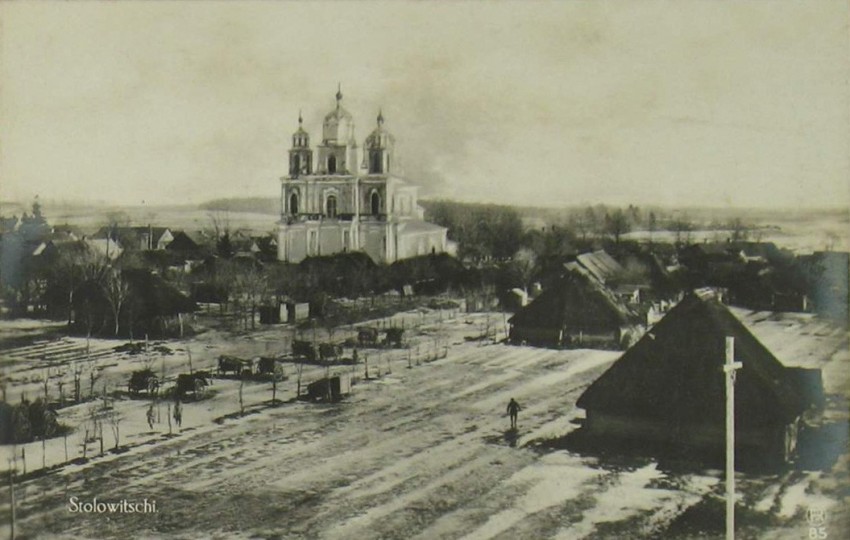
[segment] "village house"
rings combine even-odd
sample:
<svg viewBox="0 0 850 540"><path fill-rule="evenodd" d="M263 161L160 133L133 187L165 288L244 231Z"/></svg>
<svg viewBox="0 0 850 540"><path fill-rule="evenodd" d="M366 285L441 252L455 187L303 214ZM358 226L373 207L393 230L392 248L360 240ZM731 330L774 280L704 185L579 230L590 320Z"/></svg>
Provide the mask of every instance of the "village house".
<svg viewBox="0 0 850 540"><path fill-rule="evenodd" d="M174 238L173 234L169 228L163 227L149 226L116 227L112 226L105 226L100 228L94 236L95 239L105 239L109 238L120 243L124 248L132 250L164 250Z"/></svg>
<svg viewBox="0 0 850 540"><path fill-rule="evenodd" d="M292 137L292 146L289 152L289 174L281 179L281 214L277 234L277 258L282 261L297 263L306 258L353 251L364 251L376 263L387 263L424 254L451 252L454 246L447 239L447 229L424 221L424 211L418 204L417 188L406 181L399 173L398 161L394 153L395 139L384 126L384 116L379 112L376 127L364 141L362 153L355 138L353 117L342 105L342 92L336 92L336 106L324 118L321 143L313 150L310 144L310 137L299 114L299 127Z"/></svg>
<svg viewBox="0 0 850 540"><path fill-rule="evenodd" d="M725 445L725 378L723 370L726 337L734 338L735 361L744 365L737 373L735 386L737 451L740 456L766 462L782 463L793 457L803 413L823 399L820 370L784 367L714 295L690 293L586 390L576 403L586 411L585 429L588 435L648 443L649 447L685 448L701 455L714 457L721 456Z"/></svg>
<svg viewBox="0 0 850 540"><path fill-rule="evenodd" d="M782 256L792 256L789 254L784 254L773 242L737 242L731 244L729 249L736 253L742 262L747 263L767 264L777 262Z"/></svg>
<svg viewBox="0 0 850 540"><path fill-rule="evenodd" d="M576 262L565 264L567 271L555 285L546 290L532 302L509 319L510 329L509 338L512 343L526 343L534 345L610 348L623 348L642 331L640 317L597 279L592 272Z"/></svg>

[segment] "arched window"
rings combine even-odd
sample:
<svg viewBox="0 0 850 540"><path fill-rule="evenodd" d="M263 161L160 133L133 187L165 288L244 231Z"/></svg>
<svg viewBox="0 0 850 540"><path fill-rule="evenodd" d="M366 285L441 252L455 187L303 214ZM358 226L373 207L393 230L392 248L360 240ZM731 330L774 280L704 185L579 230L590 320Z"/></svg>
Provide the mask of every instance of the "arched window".
<svg viewBox="0 0 850 540"><path fill-rule="evenodd" d="M373 192L371 196L371 214L375 216L380 215L381 201L381 197L377 192Z"/></svg>
<svg viewBox="0 0 850 540"><path fill-rule="evenodd" d="M370 158L371 156L370 163L370 173L382 173L381 166L381 156L379 152L372 152Z"/></svg>
<svg viewBox="0 0 850 540"><path fill-rule="evenodd" d="M292 193L289 200L289 205L290 212L293 216L298 213L298 197L297 193Z"/></svg>
<svg viewBox="0 0 850 540"><path fill-rule="evenodd" d="M328 157L327 164L327 169L329 174L333 174L336 173L337 167L336 156L332 155Z"/></svg>
<svg viewBox="0 0 850 540"><path fill-rule="evenodd" d="M327 217L331 218L335 218L337 215L337 200L335 195L331 195L327 197L326 206L326 213Z"/></svg>
<svg viewBox="0 0 850 540"><path fill-rule="evenodd" d="M292 156L291 171L291 175L295 175L299 174L301 168L300 157L299 153Z"/></svg>

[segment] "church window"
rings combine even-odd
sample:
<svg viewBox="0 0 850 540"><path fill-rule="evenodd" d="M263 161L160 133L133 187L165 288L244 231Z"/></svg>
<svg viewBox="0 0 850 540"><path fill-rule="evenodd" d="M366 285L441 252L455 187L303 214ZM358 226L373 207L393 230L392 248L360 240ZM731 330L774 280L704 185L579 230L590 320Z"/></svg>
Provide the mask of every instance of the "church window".
<svg viewBox="0 0 850 540"><path fill-rule="evenodd" d="M335 218L337 215L337 200L334 195L330 195L327 199L326 204L326 213L327 217L331 218Z"/></svg>
<svg viewBox="0 0 850 540"><path fill-rule="evenodd" d="M299 173L301 168L300 163L300 155L296 154L295 153L292 157L291 174L296 175Z"/></svg>
<svg viewBox="0 0 850 540"><path fill-rule="evenodd" d="M329 174L335 174L337 169L337 167L336 156L332 155L328 157L327 165L327 169Z"/></svg>
<svg viewBox="0 0 850 540"><path fill-rule="evenodd" d="M376 216L380 214L381 201L381 197L377 192L373 192L371 196L371 215Z"/></svg>
<svg viewBox="0 0 850 540"><path fill-rule="evenodd" d="M381 157L379 152L372 152L370 158L371 156L370 165L370 173L381 173Z"/></svg>
<svg viewBox="0 0 850 540"><path fill-rule="evenodd" d="M290 213L294 215L298 213L298 197L297 193L292 193L289 200Z"/></svg>

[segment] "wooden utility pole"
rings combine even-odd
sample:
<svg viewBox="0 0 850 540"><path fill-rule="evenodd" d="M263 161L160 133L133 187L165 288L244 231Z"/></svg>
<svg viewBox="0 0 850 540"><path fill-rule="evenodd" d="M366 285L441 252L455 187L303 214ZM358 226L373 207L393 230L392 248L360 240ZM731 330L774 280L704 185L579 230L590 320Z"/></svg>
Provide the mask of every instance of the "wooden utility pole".
<svg viewBox="0 0 850 540"><path fill-rule="evenodd" d="M14 474L14 468L11 458L9 461L9 476L10 498L10 539L13 540L15 539L16 504L15 497Z"/></svg>
<svg viewBox="0 0 850 540"><path fill-rule="evenodd" d="M726 355L724 367L726 394L726 540L734 540L735 494L735 413L734 395L735 371L743 367L743 363L734 361L734 337L726 337Z"/></svg>

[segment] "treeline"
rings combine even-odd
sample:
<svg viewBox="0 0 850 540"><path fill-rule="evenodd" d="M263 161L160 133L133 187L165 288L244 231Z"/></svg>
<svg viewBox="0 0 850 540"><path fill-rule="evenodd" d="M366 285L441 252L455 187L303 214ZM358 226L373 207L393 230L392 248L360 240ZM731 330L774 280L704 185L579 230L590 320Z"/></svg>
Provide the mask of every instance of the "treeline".
<svg viewBox="0 0 850 540"><path fill-rule="evenodd" d="M672 232L675 243L690 243L692 231L704 228L727 232L732 241L760 239L763 229L737 216L713 216L701 210L699 220L685 212L654 207L644 208L634 205L623 207L606 206L601 204L559 209L542 209L436 200L422 202L426 220L447 227L449 238L458 243L458 257L463 261L475 263L510 260L522 249L528 249L538 257L546 257L555 252L574 251L591 247L605 241L619 242L631 231L645 231L650 234L661 231Z"/></svg>
<svg viewBox="0 0 850 540"><path fill-rule="evenodd" d="M517 210L508 206L460 203L447 201L432 201L424 204L426 220L448 228L448 238L458 243L458 255L460 259L478 262L489 259L504 260L510 259L523 244L524 227L521 216Z"/></svg>
<svg viewBox="0 0 850 540"><path fill-rule="evenodd" d="M426 220L447 227L449 238L458 243L458 256L461 260L477 263L492 261L507 261L513 259L521 249L529 250L536 257L547 257L553 254L565 254L592 245L594 239L607 238L619 242L622 236L636 227L658 227L658 219L654 212L642 213L638 207L630 206L626 209L606 207L601 205L555 212L547 210L542 216L509 206L465 203L446 201L431 201L424 203Z"/></svg>

